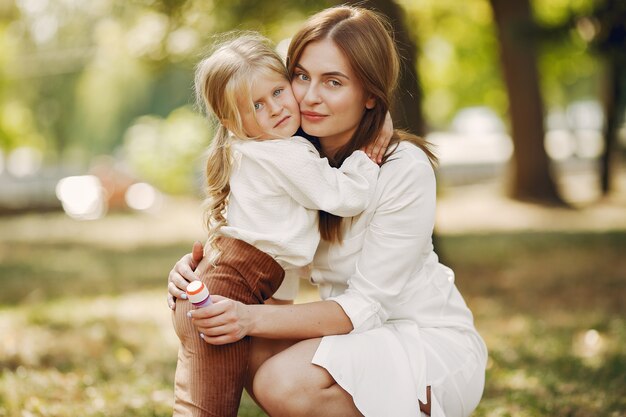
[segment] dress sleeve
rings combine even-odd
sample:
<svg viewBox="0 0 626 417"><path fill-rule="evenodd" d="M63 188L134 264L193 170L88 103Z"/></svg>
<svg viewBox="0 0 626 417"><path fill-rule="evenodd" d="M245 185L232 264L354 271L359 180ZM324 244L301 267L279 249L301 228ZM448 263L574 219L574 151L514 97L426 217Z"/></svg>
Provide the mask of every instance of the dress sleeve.
<svg viewBox="0 0 626 417"><path fill-rule="evenodd" d="M343 217L352 217L362 212L370 203L375 190L379 169L378 165L371 161L363 151L356 151L346 159L340 168L334 168L330 166L326 158L320 158L319 153L305 138L293 138L282 143L278 154L268 155L264 158L265 170L273 177L273 181L278 185L298 203L308 209L321 210Z"/></svg>
<svg viewBox="0 0 626 417"><path fill-rule="evenodd" d="M394 161L387 163L391 166L382 168L378 185L381 197L370 223L365 232L363 248L358 258L355 271L348 281L348 288L343 294L329 299L336 301L351 319L355 333L361 332L381 326L389 317L389 310L409 297L404 290L411 279L417 279L427 257L432 250L432 234L435 216L436 192L435 176L431 166L426 160L414 159L392 166Z"/></svg>

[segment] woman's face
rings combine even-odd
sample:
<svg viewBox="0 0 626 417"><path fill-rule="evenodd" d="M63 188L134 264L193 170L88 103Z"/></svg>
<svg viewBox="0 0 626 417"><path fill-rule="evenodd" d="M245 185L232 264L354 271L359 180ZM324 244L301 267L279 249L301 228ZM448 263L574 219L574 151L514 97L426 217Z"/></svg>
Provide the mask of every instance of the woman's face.
<svg viewBox="0 0 626 417"><path fill-rule="evenodd" d="M366 93L351 67L347 59L332 40L326 39L308 44L305 48L296 66L292 83L293 92L300 106L301 120L301 127L307 134L318 137L325 152L330 154L348 142L361 120L366 108L373 108L375 102L373 98L368 98Z"/></svg>

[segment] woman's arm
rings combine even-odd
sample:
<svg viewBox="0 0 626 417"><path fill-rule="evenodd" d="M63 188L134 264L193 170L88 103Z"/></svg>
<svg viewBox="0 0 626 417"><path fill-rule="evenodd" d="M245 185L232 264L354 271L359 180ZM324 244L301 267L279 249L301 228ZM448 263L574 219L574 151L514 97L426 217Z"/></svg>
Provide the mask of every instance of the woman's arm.
<svg viewBox="0 0 626 417"><path fill-rule="evenodd" d="M248 305L219 296L211 296L214 302L211 306L191 311L189 315L192 317L194 326L203 334L203 338L207 343L218 345L235 342L246 336L252 336L276 339L305 339L337 334L348 334L352 329L351 321L338 304L332 301L322 301L293 305Z"/></svg>
<svg viewBox="0 0 626 417"><path fill-rule="evenodd" d="M417 284L412 281L423 267L426 260L432 252L432 234L435 217L436 191L435 178L432 167L423 152L412 145L405 145L397 151L381 169L379 180L379 189L381 193L377 198L376 210L366 230L362 248L358 256L355 270L350 278L348 287L343 294L328 299L337 302L351 319L355 332L361 332L380 326L389 319L392 311L398 312L398 308L408 303Z"/></svg>

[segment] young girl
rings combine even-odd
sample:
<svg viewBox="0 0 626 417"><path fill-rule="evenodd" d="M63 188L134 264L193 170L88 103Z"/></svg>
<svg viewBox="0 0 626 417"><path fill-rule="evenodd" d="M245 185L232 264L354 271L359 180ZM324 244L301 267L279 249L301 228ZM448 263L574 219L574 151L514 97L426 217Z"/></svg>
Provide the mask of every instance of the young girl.
<svg viewBox="0 0 626 417"><path fill-rule="evenodd" d="M200 62L197 68L195 86L198 99L217 121L217 132L210 146L206 175L208 195L206 217L209 234L205 249L208 255L198 267L198 275L212 294L222 294L247 304L261 304L275 293L285 276L310 263L320 240L317 224L319 210L346 217L357 215L367 207L373 195L379 168L363 151L355 151L338 169L332 168L307 139L293 136L300 126L300 110L294 97L284 64L267 40L257 35L247 33L220 45L212 55ZM237 413L249 357L250 341L247 337L236 343L220 346L205 343L194 329L187 315L191 303L180 303L174 314L174 325L181 342L175 379L175 398L174 415L234 417ZM281 288L286 298L293 298L294 288Z"/></svg>

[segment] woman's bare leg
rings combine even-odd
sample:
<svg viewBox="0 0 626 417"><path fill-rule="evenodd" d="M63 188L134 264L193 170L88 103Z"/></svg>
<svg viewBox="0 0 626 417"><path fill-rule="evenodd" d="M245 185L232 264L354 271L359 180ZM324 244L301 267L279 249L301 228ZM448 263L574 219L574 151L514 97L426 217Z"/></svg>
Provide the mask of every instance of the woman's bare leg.
<svg viewBox="0 0 626 417"><path fill-rule="evenodd" d="M256 399L264 410L273 417L325 416L330 417L363 417L355 406L351 396L339 386L325 369L311 363L314 354L321 340L320 338L301 341L264 361L258 369L253 381L253 391Z"/></svg>
<svg viewBox="0 0 626 417"><path fill-rule="evenodd" d="M250 359L248 365L248 369L245 384L245 389L253 400L262 408L255 396L253 390L253 381L257 371L263 363L271 357L290 347L298 341L296 340L281 340L252 337L251 340Z"/></svg>

